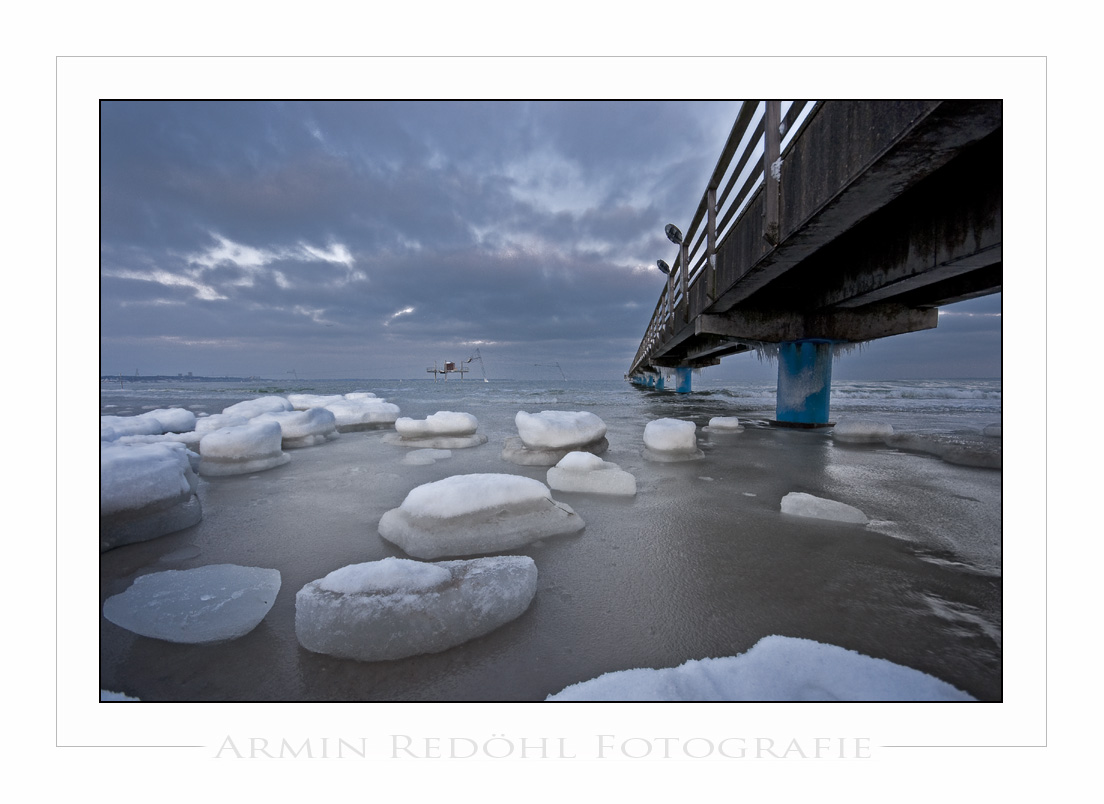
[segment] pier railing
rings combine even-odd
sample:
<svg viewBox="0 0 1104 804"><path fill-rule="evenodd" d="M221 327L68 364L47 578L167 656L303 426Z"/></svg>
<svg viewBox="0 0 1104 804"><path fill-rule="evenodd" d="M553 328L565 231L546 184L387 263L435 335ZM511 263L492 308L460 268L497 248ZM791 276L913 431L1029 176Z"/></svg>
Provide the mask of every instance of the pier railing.
<svg viewBox="0 0 1104 804"><path fill-rule="evenodd" d="M669 270L667 286L663 289L629 373L636 371L645 363L655 347L671 335L678 326L689 321L689 291L699 282L706 282L707 298L716 299L716 254L728 235L747 210L752 199L761 187L767 194L763 230L764 237L773 244L778 244L778 191L781 166L780 156L816 111L818 101L790 101L783 116L781 101L744 101L690 224L683 235L679 255Z"/></svg>

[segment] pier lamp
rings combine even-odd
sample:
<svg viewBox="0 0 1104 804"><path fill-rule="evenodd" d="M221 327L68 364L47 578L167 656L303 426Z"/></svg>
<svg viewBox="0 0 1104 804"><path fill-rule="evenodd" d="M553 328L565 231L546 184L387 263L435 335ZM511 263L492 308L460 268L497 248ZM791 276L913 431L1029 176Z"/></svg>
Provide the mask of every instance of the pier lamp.
<svg viewBox="0 0 1104 804"><path fill-rule="evenodd" d="M657 260L657 265L660 271L664 274L670 276L670 267L665 261L661 260Z"/></svg>
<svg viewBox="0 0 1104 804"><path fill-rule="evenodd" d="M683 245L683 236L680 230L673 224L667 224L665 228L665 233L668 239L673 243L677 245Z"/></svg>

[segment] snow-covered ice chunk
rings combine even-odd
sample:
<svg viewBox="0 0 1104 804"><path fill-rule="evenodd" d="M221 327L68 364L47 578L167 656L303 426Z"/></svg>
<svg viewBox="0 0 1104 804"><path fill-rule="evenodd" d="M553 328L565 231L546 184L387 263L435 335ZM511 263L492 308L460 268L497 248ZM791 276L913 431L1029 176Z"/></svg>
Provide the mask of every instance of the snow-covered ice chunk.
<svg viewBox="0 0 1104 804"><path fill-rule="evenodd" d="M489 473L457 475L419 486L409 492L400 507L387 511L380 520L378 527L380 535L412 556L423 559L497 552L513 549L546 537L577 532L583 529L584 522L570 507L552 499L549 488L535 479L514 475Z"/></svg>
<svg viewBox="0 0 1104 804"><path fill-rule="evenodd" d="M329 403L325 407L335 415L338 432L347 432L371 429L394 424L400 411L398 406L373 396L348 398L352 395L346 395L345 399Z"/></svg>
<svg viewBox="0 0 1104 804"><path fill-rule="evenodd" d="M377 398L376 394L372 392L358 391L354 391L344 395L344 398L352 400L359 399L366 399Z"/></svg>
<svg viewBox="0 0 1104 804"><path fill-rule="evenodd" d="M666 418L649 421L645 427L643 439L645 447L644 457L656 461L671 461L692 460L704 457L704 453L697 448L696 425L690 421Z"/></svg>
<svg viewBox="0 0 1104 804"><path fill-rule="evenodd" d="M541 449L557 449L581 447L598 441L604 437L607 429L605 424L596 414L586 411L544 411L533 414L520 410L515 417L515 423L521 440L526 448Z"/></svg>
<svg viewBox="0 0 1104 804"><path fill-rule="evenodd" d="M164 433L183 433L194 430L197 420L194 413L184 408L159 408L141 414L142 417L149 417L158 421L162 425Z"/></svg>
<svg viewBox="0 0 1104 804"><path fill-rule="evenodd" d="M529 606L536 592L537 568L532 559L521 555L428 563L397 558L346 566L304 586L296 596L295 631L301 646L314 652L363 661L381 661L439 652L488 633L520 616Z"/></svg>
<svg viewBox="0 0 1104 804"><path fill-rule="evenodd" d="M836 501L818 497L802 492L790 492L781 500L781 513L803 517L852 523L865 524L869 521L866 515L858 508Z"/></svg>
<svg viewBox="0 0 1104 804"><path fill-rule="evenodd" d="M173 432L149 435L126 435L118 437L113 443L123 445L167 443L180 443L193 452L198 453L200 443L203 433L193 431L179 433ZM198 467L198 454L196 454L196 465L193 469Z"/></svg>
<svg viewBox="0 0 1104 804"><path fill-rule="evenodd" d="M621 469L617 464L605 461L591 453L579 451L574 451L569 453L547 472L547 483L554 491L581 492L610 495L631 496L636 494L636 480L632 474Z"/></svg>
<svg viewBox="0 0 1104 804"><path fill-rule="evenodd" d="M322 407L263 414L255 418L254 422L275 421L281 428L283 448L288 449L312 446L337 438L336 418L332 412Z"/></svg>
<svg viewBox="0 0 1104 804"><path fill-rule="evenodd" d="M202 436L214 431L228 427L244 425L249 423L250 417L239 414L229 414L221 413L199 418L198 417L194 431Z"/></svg>
<svg viewBox="0 0 1104 804"><path fill-rule="evenodd" d="M832 433L835 440L856 443L868 443L883 442L893 434L893 427L886 423L867 420L842 420L833 427Z"/></svg>
<svg viewBox="0 0 1104 804"><path fill-rule="evenodd" d="M761 639L746 653L735 656L688 661L677 668L627 670L608 673L591 680L572 685L545 700L554 701L975 701L972 696L935 677L917 670L840 647L811 640L773 635Z"/></svg>
<svg viewBox="0 0 1104 804"><path fill-rule="evenodd" d="M413 450L404 457L403 463L409 465L430 465L440 460L443 460L451 457L451 450L445 449L424 448Z"/></svg>
<svg viewBox="0 0 1104 804"><path fill-rule="evenodd" d="M242 474L265 470L282 465L290 460L290 456L282 451L282 432L280 424L274 421L251 421L243 425L224 428L205 434L200 443L200 474L211 476Z"/></svg>
<svg viewBox="0 0 1104 804"><path fill-rule="evenodd" d="M475 416L467 413L444 411L440 411L421 420L405 417L398 418L395 422L396 433L385 436L384 441L397 445L443 449L461 449L481 445L487 442L487 436L476 433L478 422Z"/></svg>
<svg viewBox="0 0 1104 804"><path fill-rule="evenodd" d="M196 417L192 412L182 408L162 408L145 412L135 416L101 416L101 440L113 440L130 435L158 435L166 433L180 433L194 430L196 423Z"/></svg>
<svg viewBox="0 0 1104 804"><path fill-rule="evenodd" d="M170 570L139 576L125 592L106 599L103 609L104 617L116 625L140 635L177 643L208 643L238 638L252 631L271 609L281 585L279 570L226 564L218 564L183 570Z"/></svg>
<svg viewBox="0 0 1104 804"><path fill-rule="evenodd" d="M603 454L609 445L605 437L606 425L597 415L584 411L543 411L534 415L520 410L514 417L519 436L507 438L501 455L502 459L515 464L535 466L553 466L572 451L585 451L594 454Z"/></svg>
<svg viewBox="0 0 1104 804"><path fill-rule="evenodd" d="M293 406L286 398L278 396L266 396L247 400L228 406L221 412L225 415L240 416L250 419L254 418L264 413L269 413L293 410Z"/></svg>
<svg viewBox="0 0 1104 804"><path fill-rule="evenodd" d="M100 461L100 552L120 545L153 539L194 525L202 519L202 506L196 494L198 483L192 460L195 456L184 445L176 443L124 444L101 442Z"/></svg>
<svg viewBox="0 0 1104 804"><path fill-rule="evenodd" d="M307 410L311 408L320 408L332 403L343 400L344 395L295 394L291 394L286 398L295 410Z"/></svg>
<svg viewBox="0 0 1104 804"><path fill-rule="evenodd" d="M402 437L414 439L435 436L454 436L469 435L476 432L479 423L476 417L468 413L445 411L439 411L422 420L405 417L400 418L395 421L395 429Z"/></svg>
<svg viewBox="0 0 1104 804"><path fill-rule="evenodd" d="M712 417L707 426L709 430L720 432L738 432L744 430L738 417Z"/></svg>

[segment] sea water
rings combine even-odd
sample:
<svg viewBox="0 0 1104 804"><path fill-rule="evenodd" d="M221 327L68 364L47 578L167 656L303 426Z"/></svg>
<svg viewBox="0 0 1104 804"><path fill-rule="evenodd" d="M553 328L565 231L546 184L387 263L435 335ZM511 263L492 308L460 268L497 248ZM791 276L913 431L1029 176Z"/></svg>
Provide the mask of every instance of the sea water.
<svg viewBox="0 0 1104 804"><path fill-rule="evenodd" d="M644 389L624 381L447 380L331 380L103 383L100 415L134 415L157 408L184 407L201 416L256 396L371 391L416 420L443 410L474 414L488 442L423 466L403 462L410 449L386 442L387 429L348 433L327 444L292 451L289 464L252 475L204 478L199 485L204 519L184 531L101 554L101 603L147 572L224 563L279 569L283 588L262 624L242 638L216 645L177 645L134 635L101 618L101 687L147 700L322 701L539 701L571 684L621 669L675 667L690 659L737 655L770 634L812 639L922 670L984 700L1002 699L1002 471L949 463L933 455L870 444L836 443L829 429L799 430L774 428L774 384L697 379L690 395ZM585 530L511 551L534 558L539 572L537 594L527 613L491 634L440 653L384 662L358 662L315 654L300 647L294 633L295 591L343 566L404 554L377 534L378 520L416 486L456 474L500 472L546 480L546 467L518 466L500 458L505 438L518 435L513 417L520 411L589 410L606 422L609 450L602 457L636 476L638 492L632 499L554 492L585 520ZM901 432L975 435L1002 420L1000 380L834 382L830 417L879 421ZM695 422L702 459L672 463L651 462L642 455L646 423L663 417ZM871 521L865 526L782 515L780 499L795 490L860 508ZM714 416L740 417L744 430L732 434L704 429Z"/></svg>

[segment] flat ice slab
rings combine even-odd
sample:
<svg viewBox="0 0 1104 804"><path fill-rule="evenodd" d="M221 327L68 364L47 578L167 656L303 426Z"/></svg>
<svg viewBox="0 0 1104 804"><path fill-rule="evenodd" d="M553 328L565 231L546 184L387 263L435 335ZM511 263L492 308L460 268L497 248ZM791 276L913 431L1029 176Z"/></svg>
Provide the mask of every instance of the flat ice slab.
<svg viewBox="0 0 1104 804"><path fill-rule="evenodd" d="M893 427L887 423L865 420L841 420L833 427L832 434L834 439L842 442L863 443L872 443L883 442L893 434Z"/></svg>
<svg viewBox="0 0 1104 804"><path fill-rule="evenodd" d="M665 418L647 422L643 438L645 447L644 457L654 461L666 462L698 459L704 457L704 453L697 448L696 425L690 421Z"/></svg>
<svg viewBox="0 0 1104 804"><path fill-rule="evenodd" d="M526 448L535 449L558 449L579 447L596 442L604 437L607 429L605 424L596 414L586 411L544 411L532 414L520 410L514 418L520 439Z"/></svg>
<svg viewBox="0 0 1104 804"><path fill-rule="evenodd" d="M382 537L416 558L427 559L498 552L513 549L546 537L577 532L584 528L583 520L568 506L552 499L549 487L534 479L516 475L488 473L457 475L413 488L399 507L386 512L380 519L378 530Z"/></svg>
<svg viewBox="0 0 1104 804"><path fill-rule="evenodd" d="M867 524L869 520L865 514L857 508L837 501L821 498L803 492L791 492L784 496L781 502L781 512L795 516L852 523Z"/></svg>
<svg viewBox="0 0 1104 804"><path fill-rule="evenodd" d="M346 566L304 586L296 596L295 631L301 646L314 652L363 661L381 661L439 652L488 633L520 616L529 606L536 592L537 570L532 558L521 556L504 556L431 563L395 558Z"/></svg>
<svg viewBox="0 0 1104 804"><path fill-rule="evenodd" d="M440 460L449 459L452 455L451 450L447 449L424 448L413 450L405 456L402 462L408 465L431 465Z"/></svg>
<svg viewBox="0 0 1104 804"><path fill-rule="evenodd" d="M100 461L100 552L122 545L156 538L191 526L202 520L202 506L196 494L198 483L192 464L193 454L182 444L172 442L148 444L119 444L115 442L101 442Z"/></svg>
<svg viewBox="0 0 1104 804"><path fill-rule="evenodd" d="M558 491L627 496L636 495L636 479L632 474L621 469L617 464L606 461L588 452L574 451L569 453L547 472L547 481L551 489Z"/></svg>
<svg viewBox="0 0 1104 804"><path fill-rule="evenodd" d="M238 638L252 631L269 612L280 589L281 579L279 570L220 564L185 570L171 570L139 576L124 593L108 598L103 607L104 618L123 628L143 636L178 643L208 643Z"/></svg>
<svg viewBox="0 0 1104 804"><path fill-rule="evenodd" d="M920 433L894 433L885 443L894 448L931 454L953 464L983 468L1002 469L1002 440L975 433L934 434Z"/></svg>
<svg viewBox="0 0 1104 804"><path fill-rule="evenodd" d="M282 465L290 460L290 456L282 451L282 430L279 422L250 420L246 424L222 428L204 435L200 443L200 474L211 476L243 474L261 471Z"/></svg>
<svg viewBox="0 0 1104 804"><path fill-rule="evenodd" d="M943 681L920 671L833 645L802 639L774 635L761 639L746 653L731 657L691 660L676 668L627 670L605 674L589 681L572 685L545 700L552 701L960 701L974 701L973 697Z"/></svg>

